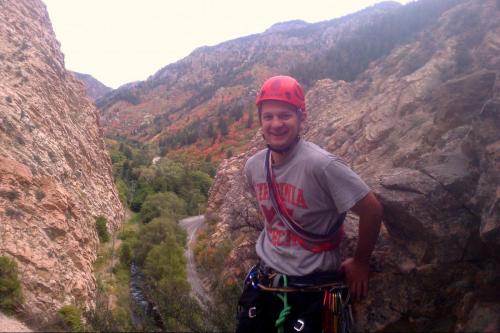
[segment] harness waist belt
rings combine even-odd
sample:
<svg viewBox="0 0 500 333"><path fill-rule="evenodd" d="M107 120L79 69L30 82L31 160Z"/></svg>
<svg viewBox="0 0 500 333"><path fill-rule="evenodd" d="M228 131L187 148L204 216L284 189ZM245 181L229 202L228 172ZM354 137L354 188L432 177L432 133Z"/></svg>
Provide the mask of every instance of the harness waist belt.
<svg viewBox="0 0 500 333"><path fill-rule="evenodd" d="M288 280L288 286L302 287L320 285L322 285L334 282L338 282L342 281L342 277L339 271L327 271L323 272L318 272L303 276L287 276Z"/></svg>
<svg viewBox="0 0 500 333"><path fill-rule="evenodd" d="M288 285L290 287L308 287L327 284L329 283L342 282L343 280L343 276L342 272L338 271L324 271L320 272L315 272L307 275L301 276L297 276L287 275ZM283 287L281 278L279 277L283 274L276 271L270 267L261 262L258 265L258 270L261 276L265 278L269 279L269 284L275 287ZM273 283L273 282L277 281L277 284Z"/></svg>

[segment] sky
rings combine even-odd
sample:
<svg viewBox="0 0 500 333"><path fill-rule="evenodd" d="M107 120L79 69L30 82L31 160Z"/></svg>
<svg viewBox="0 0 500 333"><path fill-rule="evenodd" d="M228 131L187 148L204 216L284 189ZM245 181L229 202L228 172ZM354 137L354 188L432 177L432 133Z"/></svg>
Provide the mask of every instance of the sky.
<svg viewBox="0 0 500 333"><path fill-rule="evenodd" d="M42 0L47 6L52 25L65 57L65 63L67 69L91 75L109 87L115 88L129 82L143 80L168 64L173 63L187 56L196 48L207 45L215 45L228 40L263 32L275 23L298 19L311 23L337 18L360 10L382 1L367 0L176 0ZM404 4L411 0L398 0Z"/></svg>

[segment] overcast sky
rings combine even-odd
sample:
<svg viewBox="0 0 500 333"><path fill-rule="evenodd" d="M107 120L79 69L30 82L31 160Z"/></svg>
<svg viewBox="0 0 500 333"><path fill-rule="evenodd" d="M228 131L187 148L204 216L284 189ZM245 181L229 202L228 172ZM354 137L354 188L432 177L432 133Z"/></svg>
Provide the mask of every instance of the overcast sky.
<svg viewBox="0 0 500 333"><path fill-rule="evenodd" d="M181 0L43 0L47 6L50 18L57 38L65 55L66 68L75 71L90 74L108 86L115 88L125 83L145 79L161 68L186 56L197 47L208 45L215 45L224 41L256 33L261 33L275 23L296 19L300 19L311 23L334 18L358 11L381 1L367 0ZM401 4L411 0L400 0Z"/></svg>

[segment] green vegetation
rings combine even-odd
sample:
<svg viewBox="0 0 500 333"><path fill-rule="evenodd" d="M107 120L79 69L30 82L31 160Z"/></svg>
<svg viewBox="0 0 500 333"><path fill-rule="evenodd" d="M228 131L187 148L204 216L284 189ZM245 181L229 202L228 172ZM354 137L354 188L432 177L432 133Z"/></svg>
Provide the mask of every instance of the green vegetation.
<svg viewBox="0 0 500 333"><path fill-rule="evenodd" d="M129 331L138 330L132 323L131 317L132 315L130 293L129 287L130 277L129 267L131 259L126 257L126 248L130 246L136 236L138 225L132 222L137 218L133 213L128 222L123 225L117 238L115 234L111 235L111 242L101 243L98 252L98 256L94 266L97 283L96 308L85 315L88 320L88 324L84 330L103 331Z"/></svg>
<svg viewBox="0 0 500 333"><path fill-rule="evenodd" d="M213 303L208 318L214 327L221 331L235 331L234 323L235 325L234 313L241 290L241 285L240 281L224 281L220 279L220 272L224 270L227 258L233 246L232 242L228 239L216 245L209 244L209 236L215 232L215 220L207 221L208 227L199 234L194 251L195 261L204 274L212 281L211 292Z"/></svg>
<svg viewBox="0 0 500 333"><path fill-rule="evenodd" d="M21 288L20 283L18 277L17 265L15 261L8 257L4 256L0 256L0 310L12 315L20 306L23 302L23 297Z"/></svg>
<svg viewBox="0 0 500 333"><path fill-rule="evenodd" d="M333 47L305 62L297 63L291 69L289 73L305 85L309 86L319 79L329 78L337 80L353 81L368 68L370 63L387 55L395 48L408 42L418 33L429 27L445 11L458 3L454 0L433 1L429 0L422 0L408 4L388 13L375 18L349 35L340 39ZM409 64L407 75L424 65L434 52L435 47L429 44L429 53L421 59L416 59L415 63Z"/></svg>
<svg viewBox="0 0 500 333"><path fill-rule="evenodd" d="M109 144L110 155L113 163L113 172L121 200L126 205L134 212L140 212L142 222L147 222L156 217L171 211L176 218L189 215L198 215L204 210L215 169L211 162L205 160L197 161L180 159L176 160L164 157L152 166L151 161L159 154L158 150L150 146L142 145L119 139L121 141ZM141 211L145 202L147 206Z"/></svg>
<svg viewBox="0 0 500 333"><path fill-rule="evenodd" d="M107 221L105 217L101 216L100 216L96 218L96 228L99 239L101 243L105 243L109 241L109 234L107 228Z"/></svg>
<svg viewBox="0 0 500 333"><path fill-rule="evenodd" d="M173 192L159 192L147 196L143 203L140 211L141 217L143 223L147 223L156 217L163 216L161 215L175 217L176 219L186 215L186 202L180 198Z"/></svg>
<svg viewBox="0 0 500 333"><path fill-rule="evenodd" d="M163 157L152 165L153 157L157 156L158 151L152 147L119 139L107 142L113 164L113 172L122 202L130 208L130 219L114 237L113 244L101 244L96 267L99 292L97 305L98 309L88 316L93 330L151 330L156 328L149 317L139 324L131 321L132 311L128 304L132 304L128 290L130 278L130 266L133 262L142 272L144 286L143 290L149 302L154 303L165 330L174 331L203 331L208 329L204 319L203 311L195 300L190 297L190 287L187 281L186 262L184 255L186 243L186 232L178 224L178 220L189 215L197 215L203 212L214 172L214 168L209 161L177 160ZM115 305L110 308L108 299L116 299Z"/></svg>
<svg viewBox="0 0 500 333"><path fill-rule="evenodd" d="M66 331L74 332L78 332L83 331L83 326L81 318L81 313L79 309L74 305L66 305L61 307L57 314L57 321L58 319L57 325L64 329Z"/></svg>

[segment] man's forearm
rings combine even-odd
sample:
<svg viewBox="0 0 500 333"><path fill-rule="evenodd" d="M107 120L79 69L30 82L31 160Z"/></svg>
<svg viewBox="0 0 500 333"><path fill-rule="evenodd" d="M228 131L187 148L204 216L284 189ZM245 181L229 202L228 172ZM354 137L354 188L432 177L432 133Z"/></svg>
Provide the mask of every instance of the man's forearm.
<svg viewBox="0 0 500 333"><path fill-rule="evenodd" d="M354 260L361 262L368 262L378 237L380 230L383 212L382 207L378 201L371 192L367 197L363 199L363 204L356 212L359 216L359 226L357 247L354 256Z"/></svg>
<svg viewBox="0 0 500 333"><path fill-rule="evenodd" d="M361 262L368 262L378 237L380 229L382 216L377 214L378 215L374 215L365 217L360 217L359 224L359 234L358 239L357 246L354 257L355 260Z"/></svg>

